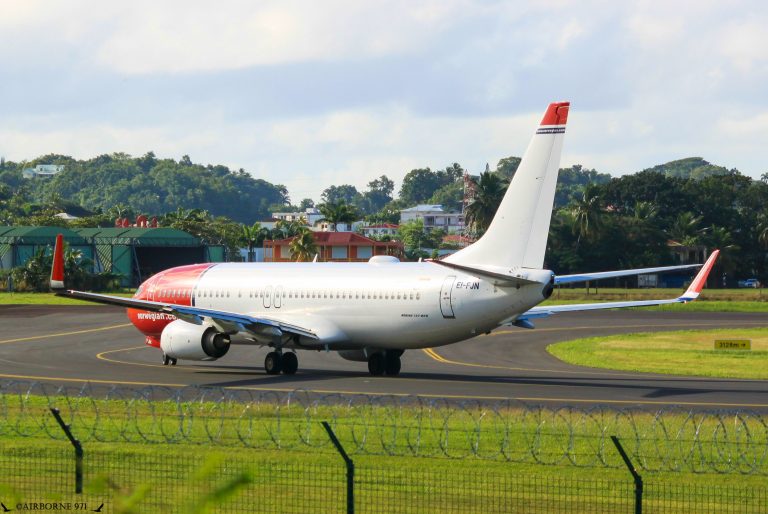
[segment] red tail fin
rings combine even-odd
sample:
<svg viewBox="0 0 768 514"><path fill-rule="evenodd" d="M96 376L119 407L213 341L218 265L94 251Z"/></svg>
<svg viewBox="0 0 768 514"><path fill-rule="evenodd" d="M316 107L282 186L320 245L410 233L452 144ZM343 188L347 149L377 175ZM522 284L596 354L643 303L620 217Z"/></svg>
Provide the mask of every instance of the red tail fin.
<svg viewBox="0 0 768 514"><path fill-rule="evenodd" d="M58 234L56 240L55 249L54 247L53 263L50 281L50 286L52 290L64 289L64 252L63 245L64 243L62 234Z"/></svg>

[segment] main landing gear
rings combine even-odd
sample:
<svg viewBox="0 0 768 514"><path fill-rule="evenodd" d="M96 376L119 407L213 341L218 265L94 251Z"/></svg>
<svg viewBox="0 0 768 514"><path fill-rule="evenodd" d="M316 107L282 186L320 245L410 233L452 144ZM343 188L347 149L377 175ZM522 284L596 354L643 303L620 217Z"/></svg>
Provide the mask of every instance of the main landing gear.
<svg viewBox="0 0 768 514"><path fill-rule="evenodd" d="M403 352L402 350L391 350L384 353L379 352L371 354L368 359L368 368L371 375L376 376L380 376L385 374L389 376L396 376L400 373L401 367L401 360L400 358Z"/></svg>
<svg viewBox="0 0 768 514"><path fill-rule="evenodd" d="M298 368L298 360L296 354L292 352L284 353L273 351L268 353L265 359L264 367L267 374L276 375L282 373L287 375L291 375L295 374Z"/></svg>
<svg viewBox="0 0 768 514"><path fill-rule="evenodd" d="M177 359L169 357L168 355L163 352L162 357L162 361L163 365L174 365L174 367L177 363Z"/></svg>

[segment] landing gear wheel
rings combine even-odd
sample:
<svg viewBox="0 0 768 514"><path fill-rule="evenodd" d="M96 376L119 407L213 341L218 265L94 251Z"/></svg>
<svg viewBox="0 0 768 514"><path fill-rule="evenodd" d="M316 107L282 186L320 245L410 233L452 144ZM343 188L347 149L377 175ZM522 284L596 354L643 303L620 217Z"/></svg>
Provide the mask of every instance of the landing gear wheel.
<svg viewBox="0 0 768 514"><path fill-rule="evenodd" d="M170 364L171 363L171 359L167 354L163 353L162 356L162 364L166 366Z"/></svg>
<svg viewBox="0 0 768 514"><path fill-rule="evenodd" d="M277 352L273 351L273 352L268 353L265 359L264 366L267 374L275 375L280 373L282 368L282 360L281 355Z"/></svg>
<svg viewBox="0 0 768 514"><path fill-rule="evenodd" d="M298 359L296 354L292 352L283 354L282 359L282 372L287 375L291 375L295 374L298 368Z"/></svg>
<svg viewBox="0 0 768 514"><path fill-rule="evenodd" d="M177 363L177 358L173 358L170 360L170 364L173 366L175 366Z"/></svg>
<svg viewBox="0 0 768 514"><path fill-rule="evenodd" d="M399 375L401 368L401 360L399 356L395 354L388 353L385 358L385 363L384 363L386 375L393 376Z"/></svg>
<svg viewBox="0 0 768 514"><path fill-rule="evenodd" d="M385 373L385 359L383 354L379 353L375 353L369 356L368 363L368 368L371 375L375 376L379 376Z"/></svg>

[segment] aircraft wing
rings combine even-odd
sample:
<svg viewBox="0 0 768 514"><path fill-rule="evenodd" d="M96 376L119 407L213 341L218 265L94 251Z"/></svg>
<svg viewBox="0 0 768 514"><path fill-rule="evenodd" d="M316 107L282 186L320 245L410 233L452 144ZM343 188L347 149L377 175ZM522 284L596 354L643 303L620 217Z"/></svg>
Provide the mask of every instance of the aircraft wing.
<svg viewBox="0 0 768 514"><path fill-rule="evenodd" d="M703 266L700 264L694 264L690 265L683 265L634 269L614 271L589 273L566 275L555 275L554 285L583 282L625 276L629 276L653 273L660 273L679 270L691 269Z"/></svg>
<svg viewBox="0 0 768 514"><path fill-rule="evenodd" d="M69 297L94 302L174 315L178 318L191 323L200 324L207 321L220 328L224 331L240 331L262 335L265 329L276 329L280 332L302 336L312 339L319 339L314 331L289 323L264 317L257 317L244 314L162 302L158 302L71 290L55 290L56 295Z"/></svg>
<svg viewBox="0 0 768 514"><path fill-rule="evenodd" d="M530 320L547 317L557 313L635 307L642 307L678 303L686 303L694 300L698 297L719 254L719 250L715 250L708 259L685 292L677 298L669 299L592 303L580 304L537 306L523 313L509 323L526 328L534 328Z"/></svg>

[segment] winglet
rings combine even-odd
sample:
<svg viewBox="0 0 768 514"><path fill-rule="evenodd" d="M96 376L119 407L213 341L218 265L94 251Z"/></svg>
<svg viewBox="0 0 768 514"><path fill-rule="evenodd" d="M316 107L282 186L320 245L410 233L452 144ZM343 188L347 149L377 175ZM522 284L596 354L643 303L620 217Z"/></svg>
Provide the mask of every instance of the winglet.
<svg viewBox="0 0 768 514"><path fill-rule="evenodd" d="M709 274L719 254L720 250L715 250L710 256L702 268L691 283L689 287L686 291L680 298L680 300L687 301L691 301L696 299L706 283Z"/></svg>
<svg viewBox="0 0 768 514"><path fill-rule="evenodd" d="M58 234L56 240L53 257L53 263L50 281L50 288L53 290L60 290L64 289L64 252L63 245L64 243L62 234Z"/></svg>

